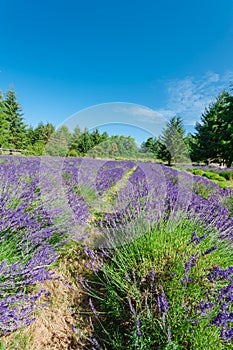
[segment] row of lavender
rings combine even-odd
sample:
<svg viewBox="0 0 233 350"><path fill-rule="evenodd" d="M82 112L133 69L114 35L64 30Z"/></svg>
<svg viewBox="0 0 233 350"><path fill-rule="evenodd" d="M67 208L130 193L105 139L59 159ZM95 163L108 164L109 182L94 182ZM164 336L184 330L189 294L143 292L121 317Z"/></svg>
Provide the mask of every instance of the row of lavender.
<svg viewBox="0 0 233 350"><path fill-rule="evenodd" d="M85 241L85 231L90 222L90 218L95 212L95 206L111 188L113 184L119 182L126 173L136 167L136 170L131 173L126 184L118 190L117 195L112 199L111 210L99 212L94 223L96 227L105 238L104 242L107 246L112 238L122 244L132 230L133 221L136 227L139 219L143 219L148 225L152 225L156 222L171 215L176 215L181 210L186 212L188 216L196 216L206 224L217 229L220 236L232 239L233 233L233 220L228 209L222 205L226 199L233 195L233 191L229 189L221 189L208 180L182 172L176 171L158 164L125 162L85 159L38 157L25 158L21 157L0 157L0 244L3 251L13 240L15 255L8 259L0 252L0 328L2 333L11 331L23 325L27 325L33 320L31 316L36 308L36 301L47 291L31 289L38 282L53 278L48 266L58 258L57 248L66 239L75 237ZM82 193L83 185L94 191L96 195L95 205L87 200ZM203 196L203 189L208 192L208 196Z"/></svg>
<svg viewBox="0 0 233 350"><path fill-rule="evenodd" d="M0 161L0 329L2 334L11 332L19 327L30 324L34 319L32 315L38 307L36 302L43 295L47 295L46 290L35 288L38 283L53 278L53 273L48 267L59 258L58 247L66 241L74 232L79 239L83 238L80 232L87 222L89 215L89 208L82 195L78 195L74 190L75 186L84 180L89 186L93 186L93 175L96 169L101 168L96 179L96 189L101 193L122 178L125 171L133 165L117 164L117 168L113 163L106 167L102 161L96 162L90 160L82 166L82 170L78 180L78 172L82 159L72 159L29 157L31 158L1 156Z"/></svg>
<svg viewBox="0 0 233 350"><path fill-rule="evenodd" d="M36 302L42 294L46 294L46 290L32 290L29 288L39 282L52 278L52 273L45 268L58 258L53 245L49 243L50 238L57 232L57 228L53 224L48 213L44 209L39 197L38 186L38 161L35 159L28 160L2 157L0 165L0 257L0 328L2 333L7 333L21 326L30 324L34 320L30 317L36 308ZM25 294L25 289L29 292Z"/></svg>
<svg viewBox="0 0 233 350"><path fill-rule="evenodd" d="M113 277L112 273L108 275L102 266L104 256L116 265L116 257L106 248L114 248L116 244L121 245L138 238L138 234L143 234L141 227L142 221L146 230L171 218L178 217L196 220L196 227L203 225L207 228L208 236L214 237L213 242L223 242L226 247L225 253L231 255L233 239L233 219L231 203L233 196L233 190L229 188L222 189L217 185L204 178L156 164L144 163L138 163L135 171L129 177L127 185L120 189L114 202L114 210L110 212L103 212L99 222L100 231L104 233L105 239L101 241L100 251L96 253L88 248L86 252L90 259L89 267L96 274L100 271L100 282L106 274L106 283ZM217 259L219 265L215 264L208 266L203 275L199 276L201 280L206 281L211 285L210 290L206 289L206 295L197 306L197 316L192 321L194 326L198 323L201 317L209 319L206 327L216 326L221 339L227 347L233 339L232 287L233 279L233 266L222 266L221 260ZM202 259L218 250L218 244L211 244L199 250L199 244L207 237L207 233L199 237L194 230L188 244L194 246L194 253L189 256L187 261L182 262L184 269L183 276L174 273L172 278L180 282L181 288L188 288L192 282L192 269L200 264ZM146 299L145 303L149 320L154 309L159 311L155 318L161 317L163 321L168 317L168 312L171 305L167 300L163 290L158 295L152 310L148 306ZM144 320L144 311L139 309L144 301L142 297L138 303L136 296L133 301L129 299L129 306L132 318L136 320L136 337L140 339L146 337L141 328L141 316ZM90 306L94 319L100 317L93 303L93 298L98 307L98 290L93 290L88 282L79 278L80 283L90 297ZM150 271L145 274L136 277L136 271L132 269L133 279L129 278L128 271L125 277L127 283L128 281L133 289L142 284L146 280ZM94 349L101 348L99 341L103 335L95 334L97 338L90 339ZM171 346L171 329L169 324L167 330L167 341ZM154 285L154 271L152 267L151 276L151 284ZM147 284L142 292L142 296L148 292ZM152 298L154 292L152 290L147 299ZM113 282L111 288L114 288L114 283L119 284L119 280ZM184 313L188 310L184 302ZM136 340L134 344L139 344L140 340ZM175 288L180 288L178 283ZM186 295L187 301L190 295ZM100 323L105 320L101 318ZM108 291L106 287L106 296Z"/></svg>
<svg viewBox="0 0 233 350"><path fill-rule="evenodd" d="M105 248L110 248L127 243L135 239L151 227L170 218L179 216L197 220L197 225L204 224L209 230L210 234L226 241L228 249L232 249L233 233L233 216L229 199L233 199L233 190L229 188L222 189L217 185L205 178L181 171L174 170L159 164L125 162L120 165L126 169L136 169L129 173L128 180L123 187L119 187L116 195L109 199L110 210L105 207L98 213L95 223L102 237L96 244L99 254L87 248L86 252L90 259L90 267L97 275L102 263L103 255L109 260L111 255ZM212 268L207 275L200 276L212 283L214 292L211 301L209 298L200 300L199 311L205 317L217 306L217 311L210 321L210 325L215 325L219 331L220 338L228 343L233 337L232 318L232 285L233 265L222 268L218 265ZM94 163L98 171L94 171L89 167L90 174L89 181L83 182L87 185L93 184L100 200L104 193L108 192L110 188L109 183L114 183L122 177L123 171L118 178L113 170L120 164L116 162ZM183 289L192 282L192 277L191 269L199 264L200 257L208 255L219 248L216 244L209 247L204 248L203 252L198 252L198 246L196 253L191 255L184 265L184 273L180 282ZM164 291L158 298L158 309L163 318L168 314L168 304ZM138 338L143 337L140 328L140 318L129 299L131 313L136 320L136 334ZM90 287L80 278L79 280L90 297L90 305L94 318L99 317L92 301L92 293ZM195 248L206 236L197 237L195 230L191 238L190 244L194 244ZM98 192L99 176L101 175L104 191ZM95 207L89 202L89 213L95 213ZM87 180L83 165L79 170ZM99 346L95 337L92 341L94 346ZM225 282L224 288L217 287L223 282ZM172 338L168 327L168 340ZM106 168L108 177L104 177ZM137 284L135 276L133 284ZM143 223L145 231L141 229ZM143 275L142 279L147 277Z"/></svg>
<svg viewBox="0 0 233 350"><path fill-rule="evenodd" d="M159 164L145 163L138 163L136 169L129 178L127 185L120 189L114 202L114 210L110 213L104 213L100 221L100 225L102 232L105 227L107 235L111 231L115 231L118 226L118 231L123 232L128 222L131 230L133 220L143 216L144 220L151 226L157 222L162 218L167 218L170 216L176 216L180 212L184 213L190 218L196 217L201 222L213 229L217 229L219 236L233 240L233 216L231 212L231 202L228 200L233 198L233 188L228 188L222 189L216 184L207 179L200 176L193 176L190 174L182 171L178 171Z"/></svg>

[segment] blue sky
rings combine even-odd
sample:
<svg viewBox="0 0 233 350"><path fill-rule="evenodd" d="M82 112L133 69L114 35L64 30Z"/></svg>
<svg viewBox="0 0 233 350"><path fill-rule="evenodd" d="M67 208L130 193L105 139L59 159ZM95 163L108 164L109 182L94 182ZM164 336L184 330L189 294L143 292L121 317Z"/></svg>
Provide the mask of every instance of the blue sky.
<svg viewBox="0 0 233 350"><path fill-rule="evenodd" d="M87 125L101 125L98 114L93 113L88 116L81 111L103 103L103 115L106 111L106 104L113 102L122 102L122 109L129 108L124 119L125 123L142 127L151 132L155 117L167 119L174 115L181 115L187 130L192 131L194 125L204 110L222 89L229 89L229 82L233 81L233 0L227 0L194 0L146 0L142 1L132 0L97 0L77 1L42 0L38 1L2 0L1 5L0 90L6 91L13 85L23 109L26 122L35 126L40 121L51 121L57 126L69 121L70 117L76 115L76 124L85 124L87 117ZM103 119L110 123L119 123L115 115L108 112ZM145 105L145 113L139 125L134 116L140 114Z"/></svg>

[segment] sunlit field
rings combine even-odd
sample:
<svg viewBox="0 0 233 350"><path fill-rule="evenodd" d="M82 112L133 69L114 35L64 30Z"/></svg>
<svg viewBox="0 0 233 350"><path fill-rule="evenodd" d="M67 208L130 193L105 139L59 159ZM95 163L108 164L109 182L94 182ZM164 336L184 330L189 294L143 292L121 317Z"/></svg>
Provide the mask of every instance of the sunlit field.
<svg viewBox="0 0 233 350"><path fill-rule="evenodd" d="M223 170L174 168L159 164L147 162L104 160L85 158L32 157L0 156L0 311L1 349L118 349L174 349L233 349L233 209L232 168ZM60 326L38 338L38 329L42 330L46 321L49 328L56 324Z"/></svg>

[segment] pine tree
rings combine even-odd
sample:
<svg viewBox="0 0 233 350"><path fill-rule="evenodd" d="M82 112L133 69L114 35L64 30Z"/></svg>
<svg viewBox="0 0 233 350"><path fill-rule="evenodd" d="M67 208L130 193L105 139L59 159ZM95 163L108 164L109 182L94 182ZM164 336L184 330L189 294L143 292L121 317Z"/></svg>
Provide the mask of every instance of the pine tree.
<svg viewBox="0 0 233 350"><path fill-rule="evenodd" d="M8 148L10 144L11 133L10 132L10 124L4 111L4 104L3 95L0 91L0 148Z"/></svg>
<svg viewBox="0 0 233 350"><path fill-rule="evenodd" d="M184 140L184 135L185 131L183 125L181 117L172 117L168 123L167 122L166 128L162 130L162 135L158 139L158 146L157 157L163 161L167 161L169 166L173 159L175 163L189 160L188 159L188 151L185 145Z"/></svg>
<svg viewBox="0 0 233 350"><path fill-rule="evenodd" d="M233 96L224 90L217 98L215 102L210 105L201 116L201 123L196 123L195 148L195 152L198 153L199 160L207 163L212 162L224 163L230 167L233 161Z"/></svg>
<svg viewBox="0 0 233 350"><path fill-rule="evenodd" d="M83 156L92 149L94 145L92 140L91 135L88 130L88 129L85 128L83 133L81 134L78 145L77 152L82 156Z"/></svg>
<svg viewBox="0 0 233 350"><path fill-rule="evenodd" d="M33 142L34 143L43 143L41 144L46 145L51 137L55 131L55 127L53 124L49 123L44 124L43 122L40 122L36 128L34 129Z"/></svg>
<svg viewBox="0 0 233 350"><path fill-rule="evenodd" d="M141 152L146 153L148 152L153 154L155 156L157 155L158 147L158 142L156 138L155 137L153 138L154 137L149 137L146 141L141 144Z"/></svg>
<svg viewBox="0 0 233 350"><path fill-rule="evenodd" d="M69 147L70 143L71 135L67 126L63 125L64 126L59 127L51 136L48 141L48 142L45 146L45 150L46 154L53 156L67 156L69 151Z"/></svg>
<svg viewBox="0 0 233 350"><path fill-rule="evenodd" d="M22 110L16 98L16 94L14 90L9 90L6 94L4 100L4 114L5 112L7 122L9 123L10 135L11 144L17 149L23 149L26 147L27 141L26 124L24 123Z"/></svg>
<svg viewBox="0 0 233 350"><path fill-rule="evenodd" d="M79 126L76 126L72 134L70 144L70 150L73 150L77 152L78 154L78 150L81 134L82 134L81 130Z"/></svg>

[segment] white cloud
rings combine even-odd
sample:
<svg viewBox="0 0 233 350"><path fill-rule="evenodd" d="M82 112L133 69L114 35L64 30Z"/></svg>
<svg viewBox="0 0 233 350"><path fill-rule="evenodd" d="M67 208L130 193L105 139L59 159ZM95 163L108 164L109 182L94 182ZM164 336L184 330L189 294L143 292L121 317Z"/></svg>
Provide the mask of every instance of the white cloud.
<svg viewBox="0 0 233 350"><path fill-rule="evenodd" d="M233 71L228 71L222 75L212 72L208 72L200 78L196 78L191 76L188 76L183 79L177 79L166 82L167 92L168 96L167 105L167 110L173 111L173 115L179 115L183 118L185 125L195 125L196 121L199 121L201 115L204 111L216 98L219 93L224 89L228 88L230 82L233 78Z"/></svg>
<svg viewBox="0 0 233 350"><path fill-rule="evenodd" d="M222 80L226 82L228 82L228 84L233 82L233 71L229 71L231 70L227 71L226 71L223 76Z"/></svg>
<svg viewBox="0 0 233 350"><path fill-rule="evenodd" d="M114 107L115 112L123 113L125 119L128 120L128 116L134 119L129 119L131 123L133 121L142 127L149 130L157 131L159 125L161 129L172 116L179 116L183 119L184 125L189 130L193 129L193 131L197 121L199 121L202 114L209 105L216 100L217 95L224 89L229 89L229 83L233 81L233 71L227 71L223 74L215 73L217 72L208 71L202 77L187 76L182 79L176 79L165 81L165 86L167 94L167 101L163 108L150 109L144 106L130 104Z"/></svg>
<svg viewBox="0 0 233 350"><path fill-rule="evenodd" d="M162 111L156 111L146 107L138 105L134 105L130 106L118 107L118 108L114 110L118 112L123 112L131 116L137 117L134 119L137 120L148 122L159 122L159 123L164 119L163 117L163 113L160 112Z"/></svg>
<svg viewBox="0 0 233 350"><path fill-rule="evenodd" d="M153 110L142 106L136 105L131 105L133 106L125 107L120 107L115 110L118 112L126 112L127 114L134 115L141 115L145 116L154 117L158 116L158 114L157 112Z"/></svg>

